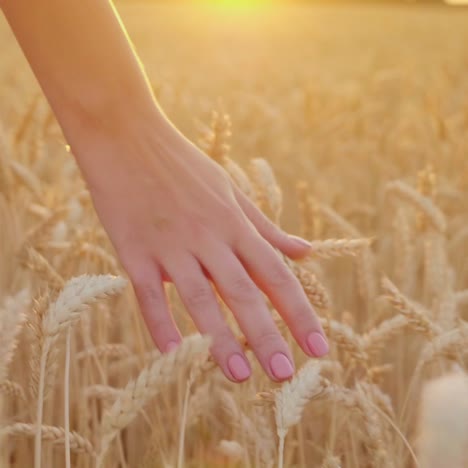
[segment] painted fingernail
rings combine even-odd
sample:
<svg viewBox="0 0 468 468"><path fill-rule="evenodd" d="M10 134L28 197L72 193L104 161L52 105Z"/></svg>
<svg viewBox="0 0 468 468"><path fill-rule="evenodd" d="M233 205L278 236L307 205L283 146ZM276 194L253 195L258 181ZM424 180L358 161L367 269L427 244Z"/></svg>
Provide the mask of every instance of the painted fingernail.
<svg viewBox="0 0 468 468"><path fill-rule="evenodd" d="M168 353L172 351L178 347L178 343L174 341L170 341L166 346L165 352L166 351Z"/></svg>
<svg viewBox="0 0 468 468"><path fill-rule="evenodd" d="M240 381L244 381L249 377L251 373L250 368L245 359L239 354L234 354L229 357L228 362L228 367L231 373L236 380Z"/></svg>
<svg viewBox="0 0 468 468"><path fill-rule="evenodd" d="M294 241L294 242L302 247L312 248L311 247L313 246L308 241L304 239L297 236L291 235L290 234L290 239Z"/></svg>
<svg viewBox="0 0 468 468"><path fill-rule="evenodd" d="M270 366L272 374L279 380L283 380L292 377L293 373L294 373L294 369L292 364L286 355L282 353L275 353L270 360Z"/></svg>
<svg viewBox="0 0 468 468"><path fill-rule="evenodd" d="M329 347L328 343L324 337L320 333L316 332L312 332L307 338L307 344L310 351L313 354L317 357L325 356L329 351Z"/></svg>

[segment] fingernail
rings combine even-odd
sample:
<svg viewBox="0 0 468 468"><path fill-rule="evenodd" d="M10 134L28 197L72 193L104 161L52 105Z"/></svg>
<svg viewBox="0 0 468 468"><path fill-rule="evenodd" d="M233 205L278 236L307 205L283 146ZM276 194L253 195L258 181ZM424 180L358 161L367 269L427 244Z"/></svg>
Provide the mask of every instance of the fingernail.
<svg viewBox="0 0 468 468"><path fill-rule="evenodd" d="M312 246L309 241L306 240L300 237L292 235L289 235L290 239L294 241L294 242L302 247L304 247L311 248Z"/></svg>
<svg viewBox="0 0 468 468"><path fill-rule="evenodd" d="M307 344L310 351L313 354L317 357L320 357L327 354L329 351L329 347L328 343L324 337L320 333L316 332L312 332L307 338Z"/></svg>
<svg viewBox="0 0 468 468"><path fill-rule="evenodd" d="M166 346L165 352L166 351L168 353L172 351L178 347L178 343L174 341L170 341Z"/></svg>
<svg viewBox="0 0 468 468"><path fill-rule="evenodd" d="M270 366L272 374L279 380L283 380L289 378L293 375L294 371L293 365L285 354L281 353L275 353L270 360Z"/></svg>
<svg viewBox="0 0 468 468"><path fill-rule="evenodd" d="M251 372L249 366L243 357L239 354L234 354L229 357L228 362L228 367L231 373L236 380L240 381L244 381L250 376Z"/></svg>

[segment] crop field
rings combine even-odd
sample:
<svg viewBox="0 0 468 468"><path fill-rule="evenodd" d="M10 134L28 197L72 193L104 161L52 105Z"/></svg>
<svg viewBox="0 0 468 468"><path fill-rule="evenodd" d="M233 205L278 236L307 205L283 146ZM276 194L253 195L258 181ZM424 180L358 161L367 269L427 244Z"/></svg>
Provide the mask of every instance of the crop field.
<svg viewBox="0 0 468 468"><path fill-rule="evenodd" d="M0 467L52 467L103 468L203 467L402 468L467 468L468 459L468 10L442 7L321 5L216 7L130 5L116 4L162 108L181 131L227 170L237 185L278 225L313 242L312 254L301 262L284 259L301 282L312 304L318 310L331 347L329 355L320 359L306 358L272 306L271 312L295 353L296 377L281 385L271 382L261 370L226 306L225 316L246 348L254 370L250 379L241 385L228 382L209 356L209 338L198 335L172 284L165 284L173 313L186 338L178 349L162 356L155 348L141 319L133 289L94 211L90 195L52 113L4 19L0 23Z"/></svg>

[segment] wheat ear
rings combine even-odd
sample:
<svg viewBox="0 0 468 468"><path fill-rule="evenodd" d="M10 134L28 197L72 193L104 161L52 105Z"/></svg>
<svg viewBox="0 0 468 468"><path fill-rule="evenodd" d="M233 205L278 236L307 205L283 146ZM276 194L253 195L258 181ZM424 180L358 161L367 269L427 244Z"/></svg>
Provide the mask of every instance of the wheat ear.
<svg viewBox="0 0 468 468"><path fill-rule="evenodd" d="M282 208L283 200L281 190L277 182L272 168L266 159L262 158L255 158L250 161L250 171L257 195L257 199L260 206L273 221L277 224L279 224Z"/></svg>
<svg viewBox="0 0 468 468"><path fill-rule="evenodd" d="M284 445L286 436L290 428L299 422L307 404L313 397L318 395L322 389L320 373L320 368L315 361L309 361L290 382L284 383L280 389L275 392L275 419L279 441L278 456L278 468L282 468L284 463Z"/></svg>
<svg viewBox="0 0 468 468"><path fill-rule="evenodd" d="M30 437L34 437L37 433L37 429L35 424L21 423L14 423L14 424L4 427L0 431L0 437L8 435L14 437L19 437L23 436ZM60 427L44 425L42 425L40 433L41 433L41 440L50 441L56 446L65 445L65 429ZM70 448L73 452L80 453L85 453L94 457L95 453L94 449L90 441L76 432L70 432Z"/></svg>
<svg viewBox="0 0 468 468"><path fill-rule="evenodd" d="M322 309L328 309L330 306L330 298L325 288L317 278L315 274L309 271L304 267L293 261L285 258L286 263L294 274L301 284L311 304Z"/></svg>
<svg viewBox="0 0 468 468"><path fill-rule="evenodd" d="M445 217L441 210L436 206L430 198L423 195L409 185L402 181L395 181L387 183L386 187L386 192L390 195L394 196L408 203L419 210L420 212L424 214L428 222L439 232L444 233L447 225Z"/></svg>
<svg viewBox="0 0 468 468"><path fill-rule="evenodd" d="M107 275L93 276L83 275L72 279L67 282L54 303L51 304L41 319L41 327L44 337L41 346L39 370L39 380L37 404L35 448L35 468L41 468L41 457L42 423L46 370L49 353L65 330L76 322L79 318L81 313L87 309L89 305L101 298L121 291L126 284L124 279Z"/></svg>
<svg viewBox="0 0 468 468"><path fill-rule="evenodd" d="M224 168L231 178L236 186L250 199L255 202L256 200L256 193L251 181L246 173L237 162L226 156L223 163Z"/></svg>
<svg viewBox="0 0 468 468"><path fill-rule="evenodd" d="M468 446L468 376L464 374L453 374L444 376L426 384L423 390L421 414L419 423L420 431L418 446L421 466L425 468L438 468L442 466L453 468L463 468L468 466L468 454L466 450Z"/></svg>
<svg viewBox="0 0 468 468"><path fill-rule="evenodd" d="M315 256L326 259L336 257L344 256L348 255L353 256L357 255L363 248L368 247L371 243L373 239L365 238L360 238L356 239L329 239L318 241L311 241L311 256Z"/></svg>
<svg viewBox="0 0 468 468"><path fill-rule="evenodd" d="M8 368L13 356L19 334L25 320L25 310L30 300L30 296L28 290L24 289L14 296L6 298L0 308L0 315L2 319L0 322L0 354L2 358L0 361L0 383L7 378Z"/></svg>
<svg viewBox="0 0 468 468"><path fill-rule="evenodd" d="M22 386L19 384L15 382L9 380L5 380L1 382L0 383L0 392L4 395L10 396L14 396L16 398L23 400L25 399L25 394Z"/></svg>
<svg viewBox="0 0 468 468"><path fill-rule="evenodd" d="M201 356L193 362L186 384L186 387L184 395L183 407L180 428L178 452L177 468L183 468L184 464L184 456L185 436L187 424L189 403L191 393L193 384L201 375L204 369L208 369L210 365L208 361L209 355L206 354Z"/></svg>
<svg viewBox="0 0 468 468"><path fill-rule="evenodd" d="M112 442L119 432L127 426L137 415L140 409L152 398L176 378L180 369L186 369L193 361L199 355L207 352L210 344L209 338L194 335L187 338L173 351L159 357L152 363L142 370L136 380L131 380L121 392L111 408L103 416L101 427L101 444L98 459L97 467L102 466L106 454Z"/></svg>
<svg viewBox="0 0 468 468"><path fill-rule="evenodd" d="M437 336L441 331L440 327L430 320L430 313L425 310L423 306L412 301L399 291L397 287L387 278L382 278L382 287L385 293L385 295L391 303L399 312L407 317L414 325L423 330L430 336Z"/></svg>

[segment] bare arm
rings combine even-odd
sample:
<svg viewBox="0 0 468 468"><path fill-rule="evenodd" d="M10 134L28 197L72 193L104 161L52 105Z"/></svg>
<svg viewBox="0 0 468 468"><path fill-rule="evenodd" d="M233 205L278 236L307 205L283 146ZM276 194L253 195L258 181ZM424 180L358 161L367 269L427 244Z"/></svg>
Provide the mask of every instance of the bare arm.
<svg viewBox="0 0 468 468"><path fill-rule="evenodd" d="M260 291L267 294L288 325L300 346L308 354L318 356L326 354L328 347L317 317L298 282L275 253L274 247L291 257L301 257L309 251L308 243L288 235L268 221L254 205L234 187L223 170L204 155L177 131L164 116L154 100L141 67L111 4L105 0L0 0L0 4L60 123L89 187L98 214L132 282L147 326L157 346L165 352L180 342L180 335L173 320L164 294L163 281L173 282L199 330L214 337L212 353L228 378L240 382L250 376L250 364L223 318L211 285L215 287L233 313L266 373L274 380L283 380L292 376L293 364L291 352L275 326Z"/></svg>

